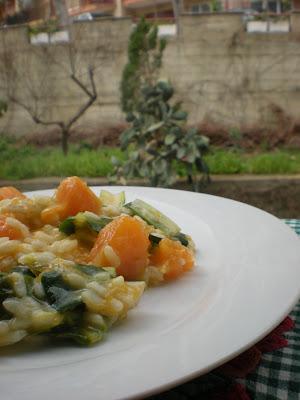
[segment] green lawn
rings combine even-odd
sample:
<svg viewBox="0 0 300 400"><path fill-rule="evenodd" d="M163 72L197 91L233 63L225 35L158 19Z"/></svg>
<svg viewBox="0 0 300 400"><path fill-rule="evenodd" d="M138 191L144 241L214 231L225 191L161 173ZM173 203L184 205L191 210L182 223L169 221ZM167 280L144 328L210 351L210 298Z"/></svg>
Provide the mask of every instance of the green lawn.
<svg viewBox="0 0 300 400"><path fill-rule="evenodd" d="M114 156L119 159L124 159L124 154L119 150L115 148L104 148L100 150L95 150L81 149L72 146L68 155L64 157L60 149L56 148L51 148L37 149L31 146L24 146L19 148L12 145L7 146L2 150L0 141L0 152L2 159L2 165L0 165L0 179L25 179L38 177L61 176L68 176L73 175L90 177L105 176L109 175L113 169L110 157Z"/></svg>
<svg viewBox="0 0 300 400"><path fill-rule="evenodd" d="M239 174L237 173L246 174L289 174L300 173L300 150L278 150L270 152L261 152L252 154L235 151L227 151L220 149L214 149L206 158L208 164L210 168L211 174Z"/></svg>
<svg viewBox="0 0 300 400"><path fill-rule="evenodd" d="M73 175L94 177L105 176L109 175L113 169L111 160L112 155L121 160L126 157L119 149L113 148L105 148L97 150L91 150L78 146L72 146L70 152L66 157L62 155L61 150L57 148L50 148L38 149L32 146L20 146L1 138L0 143L1 164L0 169L0 179L21 179L51 176L68 176ZM226 150L213 148L205 158L209 166L211 174L287 174L300 173L300 150L277 150L273 152L262 152L255 154L244 153L240 151Z"/></svg>

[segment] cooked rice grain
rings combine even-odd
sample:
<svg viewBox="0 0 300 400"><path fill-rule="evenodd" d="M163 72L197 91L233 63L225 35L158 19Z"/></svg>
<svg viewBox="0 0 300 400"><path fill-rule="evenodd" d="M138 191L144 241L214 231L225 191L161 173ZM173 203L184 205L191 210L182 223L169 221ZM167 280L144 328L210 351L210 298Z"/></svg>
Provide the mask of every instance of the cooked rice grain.
<svg viewBox="0 0 300 400"><path fill-rule="evenodd" d="M104 248L103 252L111 267L117 268L120 264L121 263L120 259L111 246L107 245Z"/></svg>
<svg viewBox="0 0 300 400"><path fill-rule="evenodd" d="M9 240L9 238L0 238L3 239L0 243L0 257L5 256L12 256L16 254L19 251L21 242L17 240Z"/></svg>
<svg viewBox="0 0 300 400"><path fill-rule="evenodd" d="M11 217L7 217L6 220L6 222L9 226L18 230L22 233L22 235L24 238L28 236L30 234L29 230L27 226L16 219Z"/></svg>

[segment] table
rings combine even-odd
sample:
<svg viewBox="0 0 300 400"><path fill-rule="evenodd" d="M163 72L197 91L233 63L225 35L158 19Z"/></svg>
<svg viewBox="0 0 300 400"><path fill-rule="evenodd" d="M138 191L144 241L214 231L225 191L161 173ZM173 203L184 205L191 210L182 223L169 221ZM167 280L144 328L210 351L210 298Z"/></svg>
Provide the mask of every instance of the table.
<svg viewBox="0 0 300 400"><path fill-rule="evenodd" d="M300 400L300 301L284 322L262 341L235 359L221 367L209 373L161 394L148 398L152 400ZM300 220L289 219L284 221L300 236Z"/></svg>

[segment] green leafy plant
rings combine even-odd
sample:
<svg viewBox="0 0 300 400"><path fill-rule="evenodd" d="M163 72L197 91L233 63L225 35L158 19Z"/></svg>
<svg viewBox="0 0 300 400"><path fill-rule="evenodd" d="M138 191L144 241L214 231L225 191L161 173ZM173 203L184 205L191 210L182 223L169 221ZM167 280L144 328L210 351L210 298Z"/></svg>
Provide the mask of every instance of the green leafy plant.
<svg viewBox="0 0 300 400"><path fill-rule="evenodd" d="M177 102L173 106L170 101L175 91L169 82L160 80L154 85L144 85L141 89L141 95L134 111L127 113L127 121L131 124L130 128L124 131L121 136L121 148L128 151L128 159L121 165L116 161L116 178L124 177L129 178L139 177L148 179L152 186L171 186L176 180L176 169L179 168L188 178L189 183L198 191L201 183L209 181L208 168L203 156L208 149L209 141L207 137L201 136L196 128L186 129L187 112L181 110L181 104Z"/></svg>
<svg viewBox="0 0 300 400"><path fill-rule="evenodd" d="M28 30L30 35L36 35L40 33L46 33L50 34L59 31L59 25L57 20L55 19L48 19L50 20L43 21L43 22L36 25L30 25L28 26Z"/></svg>
<svg viewBox="0 0 300 400"><path fill-rule="evenodd" d="M233 148L237 150L241 150L242 148L243 134L239 129L233 128L229 130L229 138L232 143Z"/></svg>
<svg viewBox="0 0 300 400"><path fill-rule="evenodd" d="M216 0L212 0L211 3L211 12L221 12L222 10L222 3L220 1Z"/></svg>
<svg viewBox="0 0 300 400"><path fill-rule="evenodd" d="M166 45L166 41L158 38L158 27L141 18L130 38L128 50L128 62L123 71L121 87L121 100L123 112L127 112L127 121L131 126L121 134L121 148L127 152L127 159L122 165L118 160L114 160L115 164L114 178L125 181L124 177L129 178L139 177L147 179L152 186L170 186L176 181L178 170L188 177L188 181L192 184L195 190L199 190L201 184L209 179L208 168L202 156L208 148L208 139L200 135L196 128L186 129L187 112L181 110L181 103L170 104L170 100L174 94L174 89L168 81L158 79L163 55ZM202 173L201 178L197 178L200 171Z"/></svg>
<svg viewBox="0 0 300 400"><path fill-rule="evenodd" d="M130 36L128 48L128 62L124 68L120 87L121 93L121 105L124 112L132 111L135 108L140 96L140 89L144 84L151 85L155 84L158 78L158 72L161 66L163 53L166 46L166 39L158 39L158 27L148 22L143 17L137 25Z"/></svg>

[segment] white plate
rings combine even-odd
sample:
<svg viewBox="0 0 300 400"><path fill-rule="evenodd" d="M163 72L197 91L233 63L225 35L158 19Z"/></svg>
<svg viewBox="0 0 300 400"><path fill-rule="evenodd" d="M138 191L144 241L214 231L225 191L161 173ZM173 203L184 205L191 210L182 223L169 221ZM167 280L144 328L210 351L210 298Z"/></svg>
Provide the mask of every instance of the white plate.
<svg viewBox="0 0 300 400"><path fill-rule="evenodd" d="M255 343L275 327L290 311L300 296L300 243L298 237L278 219L256 208L237 202L213 196L173 190L132 187L125 189L128 199L143 198L167 214L194 238L198 251L196 268L174 283L147 291L136 309L131 312L127 320L112 330L105 341L91 348L82 348L74 346L46 346L35 343L30 346L18 345L10 349L1 349L0 354L0 376L1 398L11 400L59 400L63 399L78 400L110 400L140 398L169 388L206 372L232 358ZM106 188L117 193L125 188Z"/></svg>

